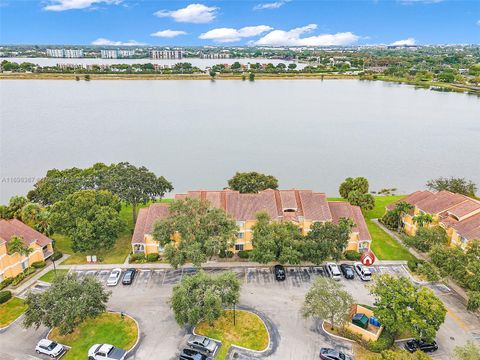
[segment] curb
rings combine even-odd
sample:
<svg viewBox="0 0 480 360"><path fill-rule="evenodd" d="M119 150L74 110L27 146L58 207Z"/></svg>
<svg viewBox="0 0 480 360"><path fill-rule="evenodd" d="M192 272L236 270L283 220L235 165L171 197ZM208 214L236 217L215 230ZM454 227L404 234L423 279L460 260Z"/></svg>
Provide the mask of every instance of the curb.
<svg viewBox="0 0 480 360"><path fill-rule="evenodd" d="M2 333L6 331L14 324L20 320L24 315L24 313L23 313L19 316L9 324L7 326L3 327L0 328L0 333Z"/></svg>
<svg viewBox="0 0 480 360"><path fill-rule="evenodd" d="M345 341L352 343L358 343L354 340L353 340L337 335L335 335L331 333L325 329L325 322L323 319L322 324L322 329L327 335L336 339L342 340Z"/></svg>

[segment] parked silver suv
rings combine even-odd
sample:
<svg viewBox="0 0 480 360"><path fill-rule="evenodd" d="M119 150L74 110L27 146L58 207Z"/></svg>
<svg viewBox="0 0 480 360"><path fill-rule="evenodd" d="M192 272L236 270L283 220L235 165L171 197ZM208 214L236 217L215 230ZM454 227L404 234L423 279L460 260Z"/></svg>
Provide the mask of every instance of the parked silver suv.
<svg viewBox="0 0 480 360"><path fill-rule="evenodd" d="M188 346L199 351L211 355L209 354L214 354L217 349L218 345L215 341L204 336L192 335L188 340L187 342Z"/></svg>

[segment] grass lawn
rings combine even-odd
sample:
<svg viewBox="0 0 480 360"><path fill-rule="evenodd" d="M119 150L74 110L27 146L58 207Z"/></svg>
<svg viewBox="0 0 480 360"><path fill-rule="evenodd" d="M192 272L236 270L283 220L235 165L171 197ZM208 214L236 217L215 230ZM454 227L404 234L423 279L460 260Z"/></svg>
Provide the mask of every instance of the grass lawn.
<svg viewBox="0 0 480 360"><path fill-rule="evenodd" d="M82 324L70 334L63 336L59 336L58 329L54 328L48 338L62 344L70 346L71 348L62 359L69 360L86 359L89 348L93 345L107 343L126 350L132 349L137 339L137 333L138 329L134 320L126 316L122 319L120 315L116 313L105 313L94 319L89 319Z"/></svg>
<svg viewBox="0 0 480 360"><path fill-rule="evenodd" d="M132 207L129 205L123 205L120 214L126 225L125 230L120 235L114 247L110 250L97 252L97 259L99 258L103 259L102 263L107 264L122 264L131 251L131 240L134 228L132 211ZM55 240L55 248L65 254L70 254L69 258L62 263L68 265L79 264L87 264L86 256L93 254L79 253L74 253L71 246L72 246L71 239L61 234L54 234L51 238ZM162 199L162 202L171 202L173 199ZM145 207L149 206L148 205L140 205L139 208Z"/></svg>
<svg viewBox="0 0 480 360"><path fill-rule="evenodd" d="M40 281L45 281L43 282L51 283L55 277L55 270L50 270L50 271L46 273L39 278ZM65 274L69 271L65 269L57 269L56 272L57 275Z"/></svg>
<svg viewBox="0 0 480 360"><path fill-rule="evenodd" d="M379 260L409 260L414 258L403 245L399 244L396 240L391 237L370 219L380 218L385 214L385 206L400 199L405 196L401 195L399 196L375 196L375 205L374 209L364 212L364 214L368 229L372 237L372 244L371 249ZM343 198L330 198L329 201L345 201Z"/></svg>
<svg viewBox="0 0 480 360"><path fill-rule="evenodd" d="M4 327L8 325L24 313L27 307L22 299L15 297L6 302L0 305L0 327Z"/></svg>
<svg viewBox="0 0 480 360"><path fill-rule="evenodd" d="M221 360L225 359L229 348L233 344L246 348L259 351L263 350L268 346L269 340L268 332L262 320L256 315L250 312L238 310L236 312L236 326L233 325L233 310L226 310L219 319L214 322L212 327L205 322L201 322L196 326L195 331L197 334L206 336L221 341L222 345L219 351L216 359Z"/></svg>

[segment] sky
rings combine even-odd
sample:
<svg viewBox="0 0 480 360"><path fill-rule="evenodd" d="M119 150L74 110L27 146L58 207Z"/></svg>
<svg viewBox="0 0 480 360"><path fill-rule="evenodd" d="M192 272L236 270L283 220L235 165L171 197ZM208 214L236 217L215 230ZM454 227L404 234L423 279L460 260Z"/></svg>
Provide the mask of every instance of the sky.
<svg viewBox="0 0 480 360"><path fill-rule="evenodd" d="M383 44L409 45L424 44L480 44L480 0L374 0L336 1L268 0L217 1L113 0L0 0L0 44L49 44L134 46L139 45L174 46L200 46L211 45L234 46L337 46Z"/></svg>

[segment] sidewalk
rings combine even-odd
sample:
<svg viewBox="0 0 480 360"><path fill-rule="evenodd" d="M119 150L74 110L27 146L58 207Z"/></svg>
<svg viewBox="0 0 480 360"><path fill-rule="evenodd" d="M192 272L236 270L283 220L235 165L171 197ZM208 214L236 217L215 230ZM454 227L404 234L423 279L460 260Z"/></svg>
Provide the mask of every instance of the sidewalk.
<svg viewBox="0 0 480 360"><path fill-rule="evenodd" d="M20 294L31 286L36 283L39 278L51 270L53 270L53 263L51 263L51 264L47 266L26 281L24 282L18 287L14 289L9 289L12 293L14 296ZM68 258L71 256L67 254L64 254L61 259L57 260L55 263L57 269L58 269L63 265L59 265Z"/></svg>
<svg viewBox="0 0 480 360"><path fill-rule="evenodd" d="M172 265L165 263L158 263L124 264L103 264L97 263L95 264L67 265L61 265L57 266L58 269L77 270L87 271L90 270L110 270L115 268L155 269L173 269ZM201 265L201 268L209 269L210 268L262 268L275 266L277 263L266 264L262 264L254 262L221 262L209 261ZM389 266L406 265L407 262L402 260L384 260L386 261L377 260L374 265ZM284 265L287 267L303 267L318 266L311 263L304 263L297 265ZM188 263L177 268L179 269L196 267L192 264ZM354 263L350 261L341 261L348 263Z"/></svg>

